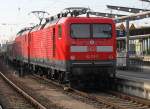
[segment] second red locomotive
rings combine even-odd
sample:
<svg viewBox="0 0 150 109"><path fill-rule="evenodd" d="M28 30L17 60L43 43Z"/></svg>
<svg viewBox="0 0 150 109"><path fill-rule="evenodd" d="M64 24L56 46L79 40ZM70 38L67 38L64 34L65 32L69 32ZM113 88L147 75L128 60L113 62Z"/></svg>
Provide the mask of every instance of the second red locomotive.
<svg viewBox="0 0 150 109"><path fill-rule="evenodd" d="M99 83L103 80L108 79L115 75L116 63L116 41L115 24L113 20L108 18L92 17L61 17L57 19L50 18L51 20L43 24L30 28L25 29L19 32L12 46L11 52L9 55L10 59L19 67L21 72L29 69L33 71L42 75L46 75L52 79L56 79L61 82L75 83L77 86L79 82L93 80Z"/></svg>

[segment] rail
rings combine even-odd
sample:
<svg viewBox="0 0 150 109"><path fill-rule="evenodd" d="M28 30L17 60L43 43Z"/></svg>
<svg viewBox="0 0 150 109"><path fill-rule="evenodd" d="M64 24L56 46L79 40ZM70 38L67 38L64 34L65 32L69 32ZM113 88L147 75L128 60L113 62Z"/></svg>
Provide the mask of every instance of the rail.
<svg viewBox="0 0 150 109"><path fill-rule="evenodd" d="M0 72L0 76L9 84L19 93L33 105L38 109L48 109L45 107L33 98L21 89L10 80L3 74Z"/></svg>
<svg viewBox="0 0 150 109"><path fill-rule="evenodd" d="M69 87L68 89L67 87L68 91L69 92L76 93L76 94L89 99L90 100L91 100L95 101L104 105L104 107L106 107L110 109L131 109L137 107L136 109L150 109L150 101L140 98L135 97L128 95L116 92L108 92L108 96L107 94L107 92L105 96L104 97L101 93L98 95L94 95L90 93L88 93L74 89ZM37 75L33 75L39 79L43 79L45 81L49 83L51 83L60 87L66 89L64 85L59 84L51 80L41 77Z"/></svg>

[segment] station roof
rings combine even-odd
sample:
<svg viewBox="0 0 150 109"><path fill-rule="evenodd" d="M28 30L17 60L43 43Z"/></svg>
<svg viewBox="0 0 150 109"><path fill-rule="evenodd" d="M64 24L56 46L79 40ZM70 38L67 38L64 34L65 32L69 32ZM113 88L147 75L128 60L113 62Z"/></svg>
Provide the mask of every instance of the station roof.
<svg viewBox="0 0 150 109"><path fill-rule="evenodd" d="M150 10L146 9L134 8L129 7L117 6L107 5L107 8L116 10L121 11L123 11L133 13L138 13L146 11L150 11Z"/></svg>
<svg viewBox="0 0 150 109"><path fill-rule="evenodd" d="M150 2L150 0L141 0L139 1Z"/></svg>

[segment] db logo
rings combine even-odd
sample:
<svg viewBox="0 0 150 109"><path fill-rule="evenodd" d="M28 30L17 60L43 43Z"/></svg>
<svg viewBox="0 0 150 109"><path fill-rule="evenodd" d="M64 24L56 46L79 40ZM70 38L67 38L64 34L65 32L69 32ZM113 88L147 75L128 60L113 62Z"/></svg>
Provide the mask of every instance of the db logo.
<svg viewBox="0 0 150 109"><path fill-rule="evenodd" d="M92 45L95 43L94 40L91 40L90 43Z"/></svg>

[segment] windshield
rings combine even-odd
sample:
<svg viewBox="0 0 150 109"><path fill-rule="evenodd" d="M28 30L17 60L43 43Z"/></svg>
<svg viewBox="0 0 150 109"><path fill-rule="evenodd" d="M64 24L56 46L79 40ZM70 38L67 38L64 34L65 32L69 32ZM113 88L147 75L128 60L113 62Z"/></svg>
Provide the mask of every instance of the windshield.
<svg viewBox="0 0 150 109"><path fill-rule="evenodd" d="M112 33L111 34L112 30L111 25L109 24L72 24L71 27L71 37L74 38L110 38Z"/></svg>
<svg viewBox="0 0 150 109"><path fill-rule="evenodd" d="M111 25L107 24L93 24L93 38L110 38L111 37L111 33L112 29L111 30Z"/></svg>
<svg viewBox="0 0 150 109"><path fill-rule="evenodd" d="M74 24L72 25L71 26L71 36L74 38L90 38L90 25L88 24Z"/></svg>

